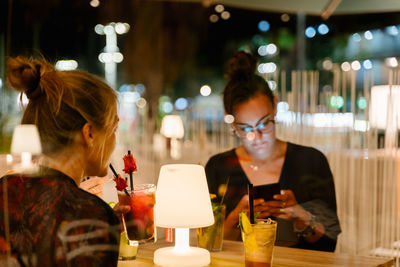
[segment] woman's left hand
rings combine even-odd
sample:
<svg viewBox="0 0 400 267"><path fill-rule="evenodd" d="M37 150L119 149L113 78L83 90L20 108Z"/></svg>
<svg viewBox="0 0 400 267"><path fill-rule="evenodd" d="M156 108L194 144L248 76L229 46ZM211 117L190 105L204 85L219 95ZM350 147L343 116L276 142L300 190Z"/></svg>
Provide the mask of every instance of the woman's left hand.
<svg viewBox="0 0 400 267"><path fill-rule="evenodd" d="M275 199L280 201L281 206L275 208L273 214L272 212L272 216L284 219L293 220L299 220L305 222L309 221L309 213L300 205L298 203L292 190L281 190L281 194L279 195L275 195L274 198Z"/></svg>

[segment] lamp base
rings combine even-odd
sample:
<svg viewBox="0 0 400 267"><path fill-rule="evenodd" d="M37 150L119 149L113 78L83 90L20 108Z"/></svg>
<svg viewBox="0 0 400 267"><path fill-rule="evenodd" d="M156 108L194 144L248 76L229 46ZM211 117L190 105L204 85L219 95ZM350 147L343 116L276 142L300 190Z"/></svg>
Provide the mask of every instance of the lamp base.
<svg viewBox="0 0 400 267"><path fill-rule="evenodd" d="M154 262L156 265L172 267L195 266L207 266L210 262L210 253L205 249L194 247L189 247L189 251L180 252L172 247L167 247L165 248L161 248L156 250L154 254Z"/></svg>

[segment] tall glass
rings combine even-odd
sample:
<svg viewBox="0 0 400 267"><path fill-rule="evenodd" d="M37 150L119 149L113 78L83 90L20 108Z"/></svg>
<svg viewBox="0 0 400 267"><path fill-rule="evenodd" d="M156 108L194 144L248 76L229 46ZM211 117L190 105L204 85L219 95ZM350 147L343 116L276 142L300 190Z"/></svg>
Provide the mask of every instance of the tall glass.
<svg viewBox="0 0 400 267"><path fill-rule="evenodd" d="M252 231L246 235L242 230L242 238L244 243L245 257L245 267L271 267L272 261L273 250L276 237L276 231L277 225L276 221L270 220L257 220L257 224L251 224Z"/></svg>
<svg viewBox="0 0 400 267"><path fill-rule="evenodd" d="M156 188L154 184L139 184L134 186L134 190L128 190L129 196L123 191L118 191L119 201L121 205L128 205L132 208L128 213L124 215L124 220L126 224L126 229L129 240L134 240L143 243L147 241L154 240L155 235L154 226L154 214L155 194Z"/></svg>
<svg viewBox="0 0 400 267"><path fill-rule="evenodd" d="M222 250L223 238L224 226L226 209L225 205L213 205L214 220L215 220L214 224L208 227L197 228L197 236L198 246L214 252Z"/></svg>

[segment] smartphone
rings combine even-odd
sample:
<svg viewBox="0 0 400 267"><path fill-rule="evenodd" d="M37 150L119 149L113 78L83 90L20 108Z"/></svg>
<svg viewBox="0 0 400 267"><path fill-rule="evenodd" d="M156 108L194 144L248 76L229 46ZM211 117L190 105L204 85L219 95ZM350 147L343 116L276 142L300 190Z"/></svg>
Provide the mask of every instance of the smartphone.
<svg viewBox="0 0 400 267"><path fill-rule="evenodd" d="M253 189L254 195L254 199L257 199L262 198L266 201L269 201L274 200L273 197L273 195L278 194L280 194L280 187L279 183L273 183L275 184L270 184L258 186L254 186Z"/></svg>

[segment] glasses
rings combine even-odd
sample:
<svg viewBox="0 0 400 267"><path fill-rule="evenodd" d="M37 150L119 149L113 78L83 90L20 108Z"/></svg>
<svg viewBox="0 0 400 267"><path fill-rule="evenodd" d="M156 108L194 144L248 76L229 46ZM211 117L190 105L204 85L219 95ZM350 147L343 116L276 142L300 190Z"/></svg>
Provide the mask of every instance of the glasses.
<svg viewBox="0 0 400 267"><path fill-rule="evenodd" d="M234 125L234 127L236 134L240 137L246 137L248 133L255 131L257 131L261 134L264 134L270 132L273 128L273 126L275 122L275 120L269 118L269 115L266 115L258 121L257 125L253 127L247 124L245 124L239 123Z"/></svg>

